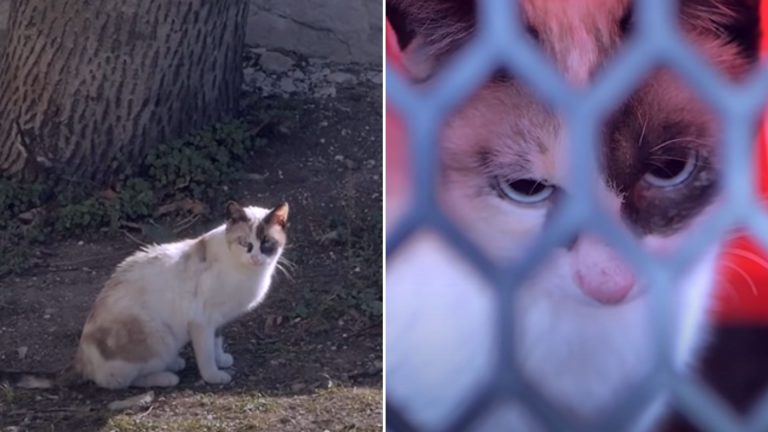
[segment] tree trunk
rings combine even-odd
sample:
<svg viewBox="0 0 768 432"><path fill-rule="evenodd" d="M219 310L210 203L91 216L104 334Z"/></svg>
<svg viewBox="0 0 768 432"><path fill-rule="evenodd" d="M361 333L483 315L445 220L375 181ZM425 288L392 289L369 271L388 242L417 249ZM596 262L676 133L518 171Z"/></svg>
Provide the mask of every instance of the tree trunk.
<svg viewBox="0 0 768 432"><path fill-rule="evenodd" d="M12 0L9 24L8 42L0 60L0 174L24 180L39 179L46 173L102 182L109 180L112 174L139 161L152 146L173 140L236 112L242 77L241 62L248 0Z"/></svg>

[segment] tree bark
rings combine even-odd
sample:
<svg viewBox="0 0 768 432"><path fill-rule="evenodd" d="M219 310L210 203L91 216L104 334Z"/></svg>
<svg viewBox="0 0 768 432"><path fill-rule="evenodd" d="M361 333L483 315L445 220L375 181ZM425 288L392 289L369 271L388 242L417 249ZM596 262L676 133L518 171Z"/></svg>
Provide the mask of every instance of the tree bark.
<svg viewBox="0 0 768 432"><path fill-rule="evenodd" d="M35 180L48 173L101 182L109 180L112 174L139 161L151 146L171 141L233 113L237 110L242 76L241 62L248 0L12 0L9 24L8 42L0 60L0 174L23 180Z"/></svg>

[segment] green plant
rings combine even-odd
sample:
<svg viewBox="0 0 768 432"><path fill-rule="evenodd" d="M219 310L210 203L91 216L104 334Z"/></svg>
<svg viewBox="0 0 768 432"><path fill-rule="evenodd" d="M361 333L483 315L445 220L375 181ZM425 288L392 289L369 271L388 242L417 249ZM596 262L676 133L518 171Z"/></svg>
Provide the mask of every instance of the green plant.
<svg viewBox="0 0 768 432"><path fill-rule="evenodd" d="M230 197L221 192L221 185L240 176L246 157L262 143L254 138L248 124L238 119L218 124L173 142L159 145L150 150L142 162L115 176L118 180L106 190L99 190L95 185L63 179L55 179L33 184L19 184L7 179L0 179L0 275L23 270L32 265L30 247L48 237L65 238L102 228L117 229L123 223L133 223L145 221L153 217L161 205L186 199L217 206Z"/></svg>

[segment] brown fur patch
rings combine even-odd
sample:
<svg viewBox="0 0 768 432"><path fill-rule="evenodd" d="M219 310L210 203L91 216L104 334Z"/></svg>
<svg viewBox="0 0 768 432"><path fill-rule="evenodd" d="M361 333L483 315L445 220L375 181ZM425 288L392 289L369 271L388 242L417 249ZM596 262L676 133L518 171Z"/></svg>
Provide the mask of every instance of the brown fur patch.
<svg viewBox="0 0 768 432"><path fill-rule="evenodd" d="M109 325L100 325L83 333L80 344L90 344L96 347L101 355L106 360L121 360L131 362L144 362L153 358L154 353L147 340L147 335L142 322L137 317L125 317L112 319Z"/></svg>
<svg viewBox="0 0 768 432"><path fill-rule="evenodd" d="M228 223L236 224L242 222L249 222L249 219L245 211L238 203L234 201L229 201L226 206L226 215Z"/></svg>
<svg viewBox="0 0 768 432"><path fill-rule="evenodd" d="M284 229L287 227L287 220L289 212L289 205L284 202L277 206L265 216L264 221L268 225L272 224L276 224Z"/></svg>

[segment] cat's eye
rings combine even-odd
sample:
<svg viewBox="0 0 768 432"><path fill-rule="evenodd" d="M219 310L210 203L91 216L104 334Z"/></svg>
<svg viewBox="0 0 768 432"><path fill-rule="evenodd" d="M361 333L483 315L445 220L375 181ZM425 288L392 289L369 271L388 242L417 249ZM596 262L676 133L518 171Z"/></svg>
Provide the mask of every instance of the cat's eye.
<svg viewBox="0 0 768 432"><path fill-rule="evenodd" d="M497 187L502 194L513 201L523 204L537 204L546 201L554 193L555 187L540 180L532 179L517 179L512 181L501 179L497 179Z"/></svg>
<svg viewBox="0 0 768 432"><path fill-rule="evenodd" d="M676 155L671 155L663 157L655 157L652 162L643 178L645 182L655 187L662 188L671 188L679 186L688 181L696 170L699 162L699 155L697 151L689 149Z"/></svg>
<svg viewBox="0 0 768 432"><path fill-rule="evenodd" d="M242 247L246 248L247 252L250 253L251 253L254 247L253 243L243 240L242 239L239 243Z"/></svg>

